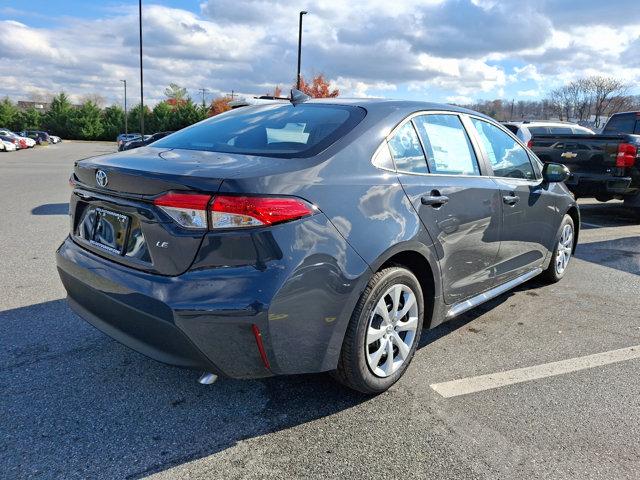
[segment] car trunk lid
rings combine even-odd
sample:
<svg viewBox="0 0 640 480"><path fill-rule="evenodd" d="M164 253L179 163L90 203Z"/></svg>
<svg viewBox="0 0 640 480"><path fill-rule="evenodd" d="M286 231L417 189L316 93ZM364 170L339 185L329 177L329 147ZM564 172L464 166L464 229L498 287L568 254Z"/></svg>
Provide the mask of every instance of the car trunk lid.
<svg viewBox="0 0 640 480"><path fill-rule="evenodd" d="M191 150L173 150L145 147L130 151L86 159L76 163L72 180L74 190L70 205L72 238L86 249L118 263L149 272L165 275L178 275L189 269L208 230L202 228L184 228L153 201L169 192L185 192L215 195L225 179L249 174L291 168L289 160Z"/></svg>

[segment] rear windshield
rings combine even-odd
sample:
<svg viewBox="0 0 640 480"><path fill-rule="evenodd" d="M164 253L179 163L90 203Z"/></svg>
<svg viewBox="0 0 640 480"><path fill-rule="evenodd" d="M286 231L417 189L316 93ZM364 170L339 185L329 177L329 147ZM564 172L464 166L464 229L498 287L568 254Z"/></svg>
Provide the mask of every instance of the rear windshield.
<svg viewBox="0 0 640 480"><path fill-rule="evenodd" d="M325 149L352 129L364 118L366 111L360 107L343 105L300 104L296 106L281 103L254 107L243 107L211 118L169 136L154 143L154 147L213 151L217 152L288 158L310 157Z"/></svg>

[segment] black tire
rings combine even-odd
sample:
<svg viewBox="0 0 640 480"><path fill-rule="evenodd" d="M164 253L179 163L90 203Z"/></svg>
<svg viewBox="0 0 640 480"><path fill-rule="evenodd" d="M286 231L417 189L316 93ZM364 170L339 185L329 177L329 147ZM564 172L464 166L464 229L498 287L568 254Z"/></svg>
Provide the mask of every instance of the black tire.
<svg viewBox="0 0 640 480"><path fill-rule="evenodd" d="M558 252L562 246L561 242L562 238L561 237L566 225L570 225L572 233L572 242L575 237L575 226L572 217L566 213L557 232L555 243L554 252L553 250L551 261L548 267L543 273L543 277L546 282L551 284L556 283L562 279L566 273L573 253L573 249L565 267L560 272L557 264Z"/></svg>
<svg viewBox="0 0 640 480"><path fill-rule="evenodd" d="M418 344L423 325L424 309L424 297L418 280L412 272L399 266L393 266L377 272L371 279L356 305L345 335L337 368L332 374L340 382L350 388L366 394L377 394L385 391L393 385L405 372L412 359ZM410 288L415 295L417 310L417 323L412 345L403 363L389 376L383 377L374 374L368 364L366 356L366 335L369 328L369 323L377 303L393 285L403 285Z"/></svg>

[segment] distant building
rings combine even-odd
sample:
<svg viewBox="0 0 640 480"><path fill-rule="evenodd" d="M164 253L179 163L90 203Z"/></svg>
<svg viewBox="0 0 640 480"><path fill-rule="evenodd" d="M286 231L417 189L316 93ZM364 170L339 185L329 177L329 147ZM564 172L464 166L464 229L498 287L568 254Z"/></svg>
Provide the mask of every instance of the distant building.
<svg viewBox="0 0 640 480"><path fill-rule="evenodd" d="M19 109L24 111L33 108L43 113L49 110L50 106L50 103L33 101L18 101L17 106Z"/></svg>
<svg viewBox="0 0 640 480"><path fill-rule="evenodd" d="M25 111L29 109L33 108L42 113L46 113L50 108L51 104L47 102L35 101L23 101L19 100L17 103L17 106L20 110ZM75 108L81 108L82 105L78 104L71 105Z"/></svg>

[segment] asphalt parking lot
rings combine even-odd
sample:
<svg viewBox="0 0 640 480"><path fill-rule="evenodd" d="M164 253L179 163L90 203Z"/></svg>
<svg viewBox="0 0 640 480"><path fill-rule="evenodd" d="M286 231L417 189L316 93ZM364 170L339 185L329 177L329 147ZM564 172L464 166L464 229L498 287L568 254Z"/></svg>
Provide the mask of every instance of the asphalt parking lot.
<svg viewBox="0 0 640 480"><path fill-rule="evenodd" d="M262 478L471 478L610 479L639 478L640 466L640 222L620 204L581 201L583 224L577 255L562 283L549 287L533 281L423 335L420 348L407 374L389 392L374 398L358 395L335 384L326 374L249 381L221 380L212 386L197 385L195 372L161 365L121 346L76 317L68 308L55 269L54 251L68 232L68 179L74 160L115 150L115 144L65 142L55 145L0 155L0 410L0 478ZM456 379L465 379L460 385L481 384L485 388L471 393L449 388ZM494 381L508 378L502 387Z"/></svg>

